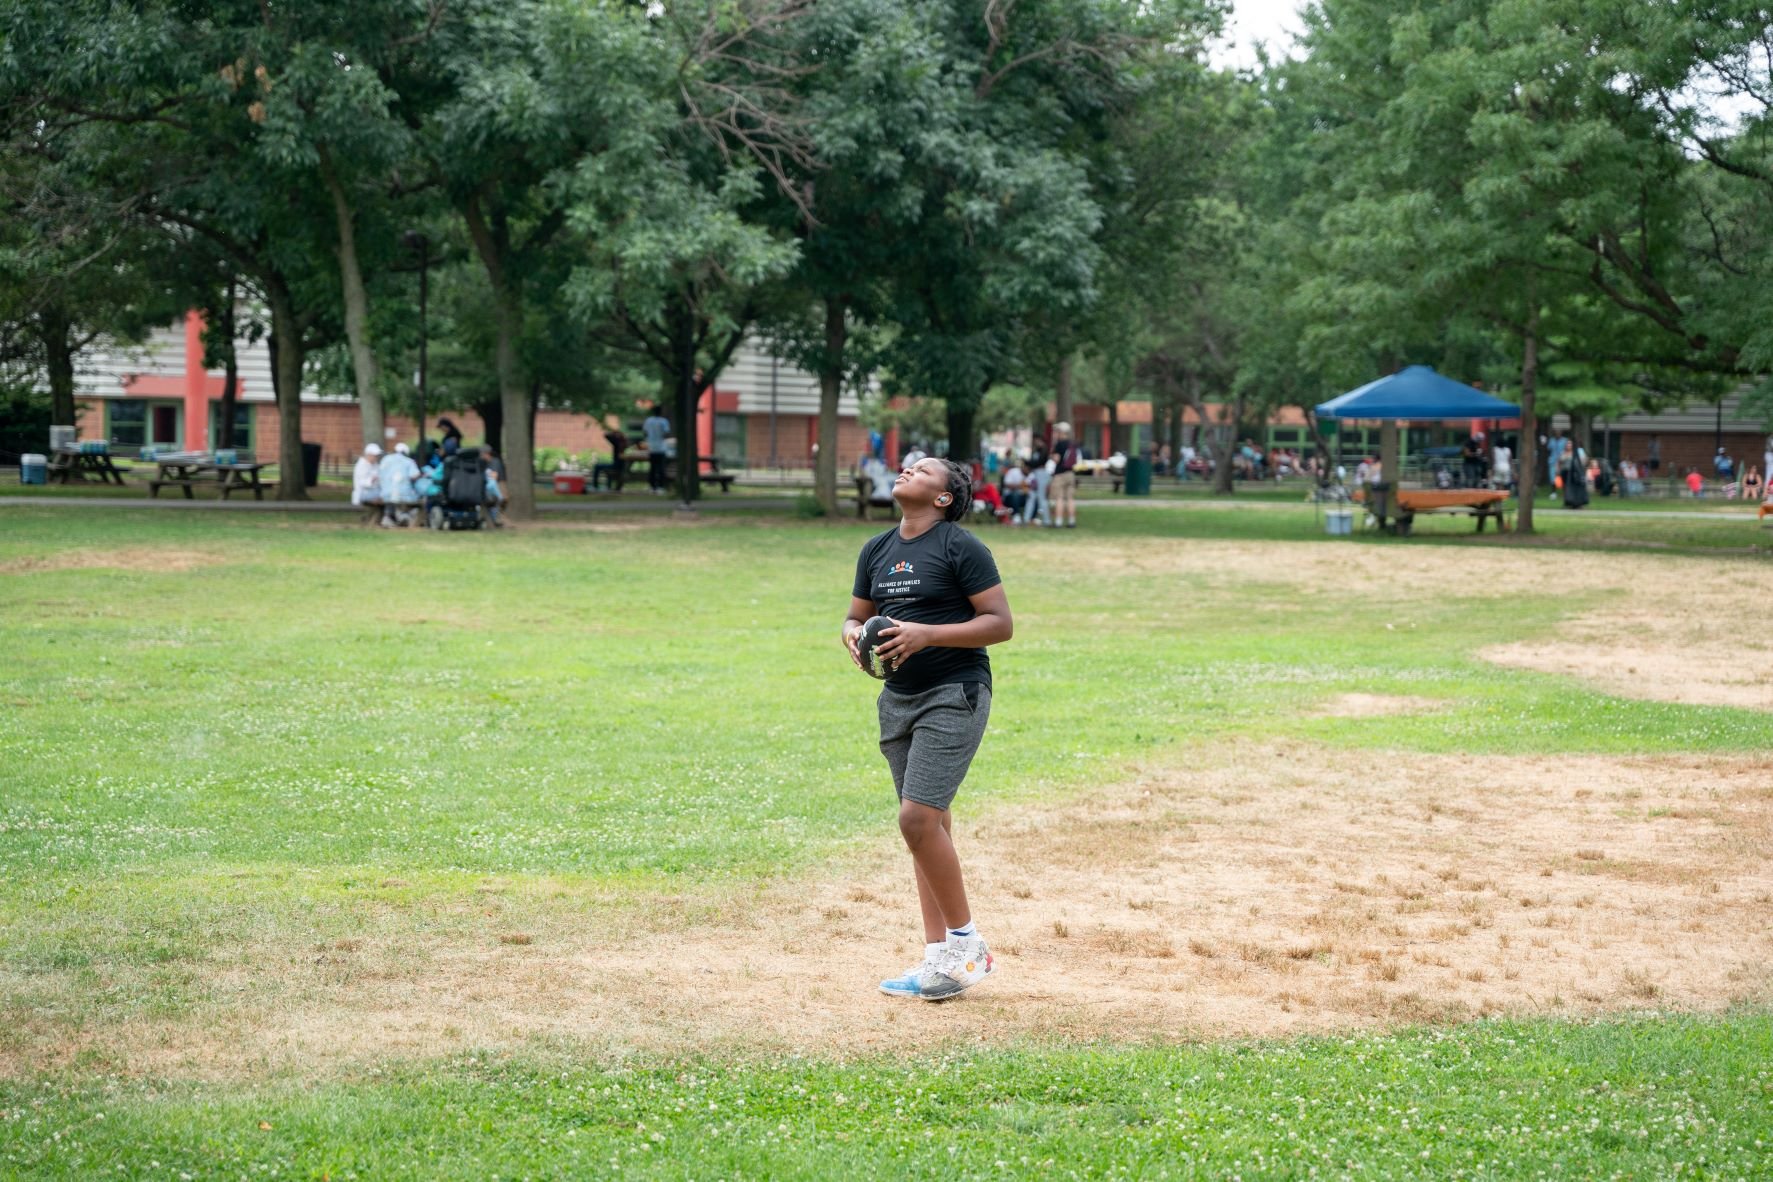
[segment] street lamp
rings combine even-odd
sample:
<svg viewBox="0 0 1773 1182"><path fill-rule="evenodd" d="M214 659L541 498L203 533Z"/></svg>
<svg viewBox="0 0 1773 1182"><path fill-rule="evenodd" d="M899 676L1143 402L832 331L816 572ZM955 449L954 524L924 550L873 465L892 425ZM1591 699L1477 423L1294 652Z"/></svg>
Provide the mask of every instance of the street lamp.
<svg viewBox="0 0 1773 1182"><path fill-rule="evenodd" d="M419 300L420 334L418 365L416 380L418 395L418 432L420 457L425 458L427 406L427 357L428 335L427 314L428 292L428 237L420 231L411 229L403 235L403 244L419 253Z"/></svg>

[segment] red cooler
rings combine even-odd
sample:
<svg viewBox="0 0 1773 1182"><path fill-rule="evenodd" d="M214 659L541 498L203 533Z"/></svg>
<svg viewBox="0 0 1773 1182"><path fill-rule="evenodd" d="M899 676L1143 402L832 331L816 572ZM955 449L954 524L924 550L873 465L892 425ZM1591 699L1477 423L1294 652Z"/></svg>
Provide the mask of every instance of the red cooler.
<svg viewBox="0 0 1773 1182"><path fill-rule="evenodd" d="M583 474L559 472L553 475L553 489L558 494L584 494L586 490L586 479Z"/></svg>

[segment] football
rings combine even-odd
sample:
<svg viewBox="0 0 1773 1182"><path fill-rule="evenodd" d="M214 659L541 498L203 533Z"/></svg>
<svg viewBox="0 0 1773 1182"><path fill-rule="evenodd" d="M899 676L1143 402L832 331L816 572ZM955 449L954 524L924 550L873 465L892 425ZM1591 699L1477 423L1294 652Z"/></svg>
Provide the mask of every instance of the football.
<svg viewBox="0 0 1773 1182"><path fill-rule="evenodd" d="M877 654L875 650L882 641L881 631L895 626L894 621L877 614L866 621L856 644L864 671L876 679L885 680L892 675L893 669L888 661Z"/></svg>

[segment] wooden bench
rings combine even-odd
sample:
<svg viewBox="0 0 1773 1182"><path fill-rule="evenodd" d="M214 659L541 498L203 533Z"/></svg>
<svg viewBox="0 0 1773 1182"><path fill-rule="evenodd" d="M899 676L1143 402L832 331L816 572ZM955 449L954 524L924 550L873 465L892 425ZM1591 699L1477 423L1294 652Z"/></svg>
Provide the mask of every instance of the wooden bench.
<svg viewBox="0 0 1773 1182"><path fill-rule="evenodd" d="M184 456L157 459L157 475L148 482L150 496L156 498L161 487L180 487L187 499L194 499L195 487L217 487L225 501L235 491L251 490L256 500L262 500L265 489L260 473L268 464L256 462L217 464L200 457Z"/></svg>
<svg viewBox="0 0 1773 1182"><path fill-rule="evenodd" d="M1411 532L1415 515L1437 513L1468 514L1475 519L1477 533L1482 533L1487 521L1494 520L1500 533L1509 529L1505 506L1509 494L1504 490L1478 489L1401 489L1394 492L1389 526L1386 519L1374 513L1381 529L1394 527L1399 536L1408 536ZM1367 489L1356 489L1353 499L1365 505Z"/></svg>
<svg viewBox="0 0 1773 1182"><path fill-rule="evenodd" d="M890 498L885 502L876 501L872 496L873 480L868 475L856 474L853 478L853 496L857 503L858 520L868 520L868 511L872 508L883 508L887 510L888 519L896 519L898 515L897 505Z"/></svg>
<svg viewBox="0 0 1773 1182"><path fill-rule="evenodd" d="M1104 484L1109 484L1112 494L1120 494L1123 482L1123 471L1104 469L1099 471L1087 472L1075 472L1079 492L1089 489L1099 489Z"/></svg>
<svg viewBox="0 0 1773 1182"><path fill-rule="evenodd" d="M618 461L613 461L606 465L595 465L592 475L592 485L600 476L605 478L611 491L622 492L629 481L646 479L650 471L650 456L644 452L628 452ZM718 484L723 494L729 493L736 476L733 472L721 470L721 462L717 457L705 456L700 458L709 468L699 476L701 484ZM676 461L674 457L666 460L666 479L669 486L676 481Z"/></svg>
<svg viewBox="0 0 1773 1182"><path fill-rule="evenodd" d="M84 452L76 445L53 448L48 458L46 481L54 483L70 484L76 482L85 483L89 474L97 477L100 483L114 483L119 486L125 485L124 474L130 469L118 466L107 452Z"/></svg>

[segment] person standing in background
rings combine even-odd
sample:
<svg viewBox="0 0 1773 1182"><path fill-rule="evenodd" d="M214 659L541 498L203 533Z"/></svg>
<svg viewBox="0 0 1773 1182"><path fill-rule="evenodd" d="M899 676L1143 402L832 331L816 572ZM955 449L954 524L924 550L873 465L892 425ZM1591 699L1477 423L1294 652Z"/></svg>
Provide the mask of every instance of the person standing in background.
<svg viewBox="0 0 1773 1182"><path fill-rule="evenodd" d="M655 402L648 417L643 422L643 434L648 455L649 471L649 490L655 495L666 495L668 454L666 441L671 430L669 421L665 418L661 404Z"/></svg>
<svg viewBox="0 0 1773 1182"><path fill-rule="evenodd" d="M1080 451L1071 439L1071 426L1066 421L1054 424L1054 439L1051 457L1053 471L1049 494L1052 505L1052 523L1055 527L1076 528L1075 505L1076 475L1075 470Z"/></svg>
<svg viewBox="0 0 1773 1182"><path fill-rule="evenodd" d="M1491 483L1492 487L1513 491L1512 462L1512 452L1505 437L1499 437L1492 451L1491 464Z"/></svg>

